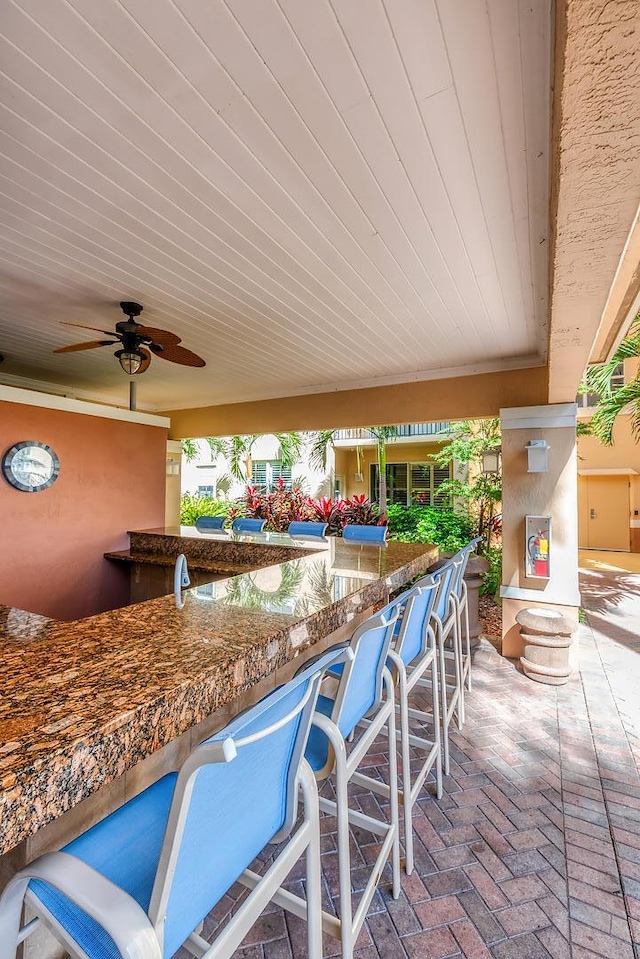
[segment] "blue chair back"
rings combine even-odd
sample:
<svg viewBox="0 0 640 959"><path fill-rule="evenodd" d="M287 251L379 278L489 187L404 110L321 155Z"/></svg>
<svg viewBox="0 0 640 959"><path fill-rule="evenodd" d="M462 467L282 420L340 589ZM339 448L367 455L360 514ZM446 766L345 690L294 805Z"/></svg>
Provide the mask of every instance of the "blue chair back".
<svg viewBox="0 0 640 959"><path fill-rule="evenodd" d="M343 538L346 540L358 540L362 542L367 542L382 543L386 541L387 526L378 526L350 524L346 524L343 529Z"/></svg>
<svg viewBox="0 0 640 959"><path fill-rule="evenodd" d="M451 596L455 586L457 574L459 570L459 564L450 559L442 566L432 574L438 586L434 609L434 612L443 623L446 620L450 612Z"/></svg>
<svg viewBox="0 0 640 959"><path fill-rule="evenodd" d="M307 536L324 537L328 524L326 523L306 521L295 521L289 524L288 533L292 536Z"/></svg>
<svg viewBox="0 0 640 959"><path fill-rule="evenodd" d="M282 840L295 823L298 805L297 780L299 767L306 746L322 673L337 657L331 649L291 681L276 690L195 749L179 771L149 912L152 922L165 915L163 957L169 958L269 841Z"/></svg>
<svg viewBox="0 0 640 959"><path fill-rule="evenodd" d="M412 589L403 594L399 599L404 601L401 619L396 630L395 649L407 666L426 652L428 632L432 613L435 606L438 590L438 584L434 576L430 575L419 580Z"/></svg>
<svg viewBox="0 0 640 959"><path fill-rule="evenodd" d="M198 530L222 530L226 521L226 516L200 516L196 521L195 525Z"/></svg>
<svg viewBox="0 0 640 959"><path fill-rule="evenodd" d="M262 532L263 529L266 523L266 519L241 518L233 519L232 526L232 531L237 532Z"/></svg>
<svg viewBox="0 0 640 959"><path fill-rule="evenodd" d="M382 609L378 614L369 618L356 629L349 644L353 657L343 665L332 717L345 739L363 717L380 703L382 696L383 672L401 605L400 601L396 600Z"/></svg>

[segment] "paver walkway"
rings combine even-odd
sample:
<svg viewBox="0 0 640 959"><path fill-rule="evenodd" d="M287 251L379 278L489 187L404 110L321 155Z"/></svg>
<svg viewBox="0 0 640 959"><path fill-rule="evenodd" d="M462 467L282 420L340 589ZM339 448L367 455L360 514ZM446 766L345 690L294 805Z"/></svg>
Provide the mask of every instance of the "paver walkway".
<svg viewBox="0 0 640 959"><path fill-rule="evenodd" d="M386 873L359 940L358 959L440 959L444 956L471 959L638 959L640 952L640 576L598 569L583 571L582 585L587 621L580 629L580 674L560 690L532 683L484 641L476 656L465 728L454 736L452 775L445 782L445 795L439 803L427 791L416 816L416 870L411 877L403 876L403 893L396 903L390 898ZM237 954L240 959L299 959L306 955L304 926L275 907L258 922ZM335 837L329 829L323 835L325 898L330 907L338 891ZM376 849L365 834L353 836L353 888L360 888L365 864ZM230 895L205 924L205 933L212 933L234 902ZM366 812L378 801L363 792L354 799ZM325 956L339 955L338 942L325 938ZM372 763L383 763L384 755L377 754Z"/></svg>

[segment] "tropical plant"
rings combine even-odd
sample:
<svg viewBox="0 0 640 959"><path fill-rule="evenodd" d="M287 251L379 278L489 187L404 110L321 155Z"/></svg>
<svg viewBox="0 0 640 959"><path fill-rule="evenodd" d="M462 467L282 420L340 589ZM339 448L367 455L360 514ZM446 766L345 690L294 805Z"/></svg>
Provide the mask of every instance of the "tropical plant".
<svg viewBox="0 0 640 959"><path fill-rule="evenodd" d="M393 503L388 509L389 530L390 538L404 542L434 542L445 552L455 552L468 543L474 533L474 523L468 511L433 507L405 507Z"/></svg>
<svg viewBox="0 0 640 959"><path fill-rule="evenodd" d="M344 521L346 523L358 525L386 525L387 522L386 517L381 518L378 513L378 508L363 494L356 494L345 502L345 507L343 511Z"/></svg>
<svg viewBox="0 0 640 959"><path fill-rule="evenodd" d="M618 366L626 360L640 358L640 312L632 324L627 335L623 339L607 363L591 366L586 373L586 391L599 394L600 399L589 424L589 432L597 437L605 445L613 445L613 431L616 419L622 411L628 409L633 436L636 442L640 442L640 367L633 379L616 389L612 389L612 378Z"/></svg>
<svg viewBox="0 0 640 959"><path fill-rule="evenodd" d="M384 426L380 427L365 427L365 431L375 440L376 446L379 482L379 502L380 518L384 520L387 510L386 448L388 441L398 434L398 426ZM328 446L333 446L338 429L328 429L316 432L312 439L310 450L310 463L326 471L327 461Z"/></svg>
<svg viewBox="0 0 640 959"><path fill-rule="evenodd" d="M502 582L502 546L495 545L484 552L484 558L489 562L489 568L482 578L482 583L480 589L480 594L496 597L498 591Z"/></svg>
<svg viewBox="0 0 640 959"><path fill-rule="evenodd" d="M202 516L213 516L228 515L230 504L227 502L214 499L210 497L204 497L192 494L187 492L181 496L180 513L180 521L181 525L194 526L198 518Z"/></svg>
<svg viewBox="0 0 640 959"><path fill-rule="evenodd" d="M454 476L441 484L438 491L439 495L449 497L451 501L464 503L474 521L476 535L483 536L483 550L489 550L496 532L495 518L502 495L502 481L501 472L487 473L482 472L482 453L499 450L502 441L499 418L486 419L452 422L447 433L448 442L432 457L439 465L444 466L454 461L467 468L464 480Z"/></svg>
<svg viewBox="0 0 640 959"><path fill-rule="evenodd" d="M183 439L181 444L182 452L187 462L192 462L199 454L199 449L196 440L187 438L189 439Z"/></svg>

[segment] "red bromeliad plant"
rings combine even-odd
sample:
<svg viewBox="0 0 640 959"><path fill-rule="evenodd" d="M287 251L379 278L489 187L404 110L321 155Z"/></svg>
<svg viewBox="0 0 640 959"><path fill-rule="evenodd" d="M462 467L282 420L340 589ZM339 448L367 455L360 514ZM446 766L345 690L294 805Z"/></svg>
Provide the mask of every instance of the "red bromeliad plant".
<svg viewBox="0 0 640 959"><path fill-rule="evenodd" d="M364 494L357 494L346 501L345 508L345 522L356 525L386 525L386 522L380 522L377 508L371 502Z"/></svg>
<svg viewBox="0 0 640 959"><path fill-rule="evenodd" d="M254 518L267 519L266 529L273 531L285 532L292 521L315 520L315 514L312 506L299 487L287 488L284 481L280 478L274 491L270 492L261 492L256 486L248 487L245 495L246 507L246 515Z"/></svg>
<svg viewBox="0 0 640 959"><path fill-rule="evenodd" d="M333 500L331 497L324 497L315 501L311 501L315 512L315 520L328 524L328 528L327 533L337 535L341 532L345 522L344 514L345 508L345 501L340 499Z"/></svg>
<svg viewBox="0 0 640 959"><path fill-rule="evenodd" d="M285 533L292 521L316 521L328 524L328 534L340 535L346 523L361 525L375 525L381 523L376 509L365 495L357 495L347 500L324 497L316 500L304 495L299 487L287 488L283 480L279 479L275 490L268 492L261 491L257 486L247 486L244 500L239 501L238 507L230 511L228 515L243 515L254 518L267 519L266 529Z"/></svg>

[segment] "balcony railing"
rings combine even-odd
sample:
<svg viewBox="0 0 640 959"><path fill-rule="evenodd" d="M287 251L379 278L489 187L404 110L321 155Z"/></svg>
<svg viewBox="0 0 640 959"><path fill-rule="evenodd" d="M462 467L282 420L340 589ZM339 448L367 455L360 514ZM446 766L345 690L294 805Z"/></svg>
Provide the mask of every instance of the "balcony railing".
<svg viewBox="0 0 640 959"><path fill-rule="evenodd" d="M397 438L423 436L434 436L448 429L449 421L439 422L412 424L398 426ZM335 438L338 441L342 440L353 441L364 441L373 439L368 430L359 428L353 429L342 429L337 431Z"/></svg>

